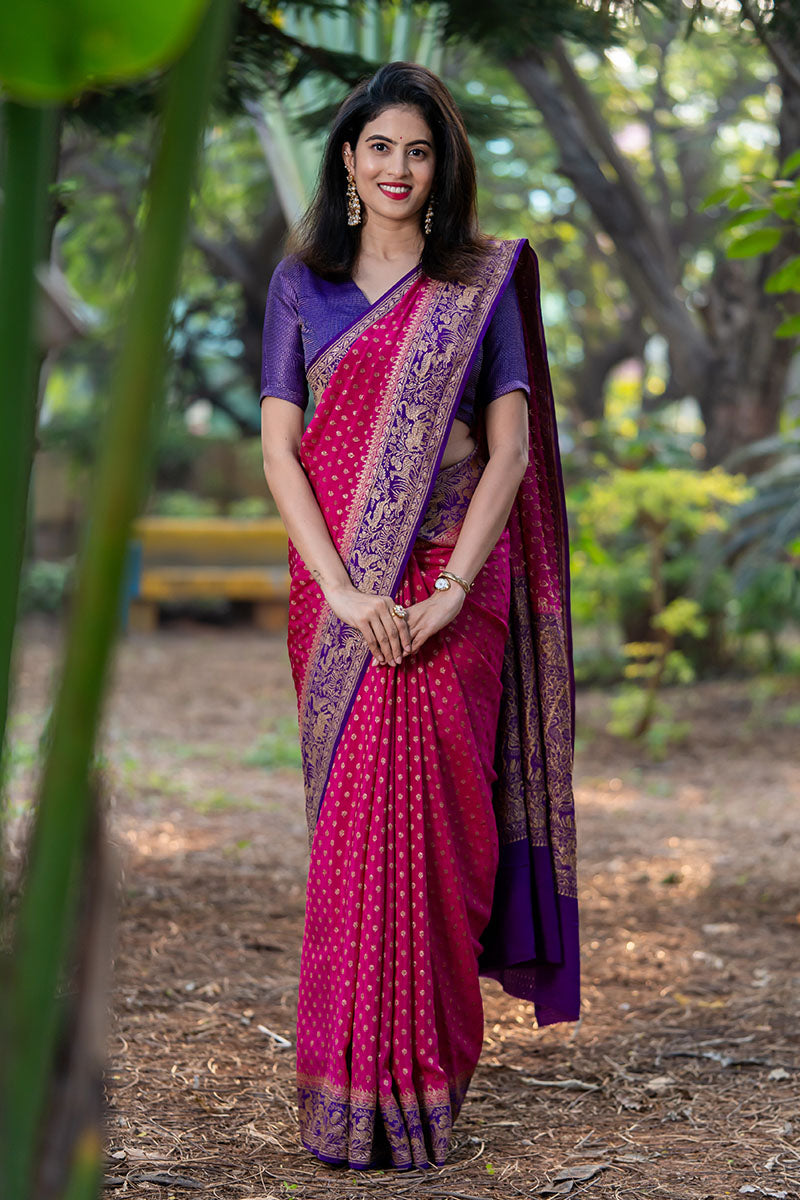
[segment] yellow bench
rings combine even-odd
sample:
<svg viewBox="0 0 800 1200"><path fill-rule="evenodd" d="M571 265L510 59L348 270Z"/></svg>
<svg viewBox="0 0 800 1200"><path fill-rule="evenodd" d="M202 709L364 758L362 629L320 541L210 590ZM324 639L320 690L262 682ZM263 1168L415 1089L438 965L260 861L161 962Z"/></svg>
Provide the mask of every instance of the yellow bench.
<svg viewBox="0 0 800 1200"><path fill-rule="evenodd" d="M254 623L260 628L277 632L286 626L289 585L286 532L279 518L258 519L142 517L134 525L133 539L140 549L140 564L129 607L129 627L141 632L156 628L160 604L172 601L219 598L252 602Z"/></svg>

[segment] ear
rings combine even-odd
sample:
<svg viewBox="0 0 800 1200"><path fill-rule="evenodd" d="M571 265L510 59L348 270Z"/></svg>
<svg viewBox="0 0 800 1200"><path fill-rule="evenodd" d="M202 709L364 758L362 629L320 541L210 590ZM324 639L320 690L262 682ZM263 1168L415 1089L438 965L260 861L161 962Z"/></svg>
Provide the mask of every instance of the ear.
<svg viewBox="0 0 800 1200"><path fill-rule="evenodd" d="M352 171L354 164L354 157L350 142L345 142L342 147L342 154L346 170Z"/></svg>

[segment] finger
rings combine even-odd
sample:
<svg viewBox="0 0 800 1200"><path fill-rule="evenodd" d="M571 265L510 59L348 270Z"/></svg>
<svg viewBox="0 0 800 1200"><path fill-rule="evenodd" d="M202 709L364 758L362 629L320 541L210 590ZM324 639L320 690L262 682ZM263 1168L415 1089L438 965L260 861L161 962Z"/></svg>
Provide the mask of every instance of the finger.
<svg viewBox="0 0 800 1200"><path fill-rule="evenodd" d="M402 657L399 651L399 639L397 635L396 621L385 607L378 615L379 630L378 635L380 642L380 647L383 651L387 662L395 662Z"/></svg>
<svg viewBox="0 0 800 1200"><path fill-rule="evenodd" d="M392 662L402 661L402 649L399 636L398 626L399 622L389 607L389 603L394 604L390 597L382 596L379 605L376 610L376 617L379 624L378 634L387 661ZM373 626L377 628L374 621Z"/></svg>
<svg viewBox="0 0 800 1200"><path fill-rule="evenodd" d="M419 630L414 635L412 641L412 647L411 651L413 654L417 654L427 641L427 635L423 630Z"/></svg>
<svg viewBox="0 0 800 1200"><path fill-rule="evenodd" d="M398 618L395 614L394 619L398 633L401 647L401 651L404 656L410 652L411 644L411 637L409 625L409 620L410 614L408 608L406 618Z"/></svg>
<svg viewBox="0 0 800 1200"><path fill-rule="evenodd" d="M358 627L367 646L374 658L381 658L381 650L377 639L370 624L365 622L358 625Z"/></svg>
<svg viewBox="0 0 800 1200"><path fill-rule="evenodd" d="M399 621L388 608L384 607L380 613L380 617L385 634L388 640L387 656L389 660L399 664L402 660L402 648L399 631Z"/></svg>
<svg viewBox="0 0 800 1200"><path fill-rule="evenodd" d="M394 657L388 633L383 624L380 613L376 613L370 620L370 625L375 639L378 644L377 656L383 661L387 662L392 661Z"/></svg>

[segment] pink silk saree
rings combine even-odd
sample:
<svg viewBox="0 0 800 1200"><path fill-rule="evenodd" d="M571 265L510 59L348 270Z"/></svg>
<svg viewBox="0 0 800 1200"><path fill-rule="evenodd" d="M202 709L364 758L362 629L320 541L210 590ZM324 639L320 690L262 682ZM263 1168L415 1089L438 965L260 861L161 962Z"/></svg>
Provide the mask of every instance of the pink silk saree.
<svg viewBox="0 0 800 1200"><path fill-rule="evenodd" d="M525 239L493 242L479 281L470 286L439 282L413 270L317 356L307 372L317 406L301 441L301 459L336 545L356 588L392 595L406 606L430 595L438 570L446 566L486 458L485 438L467 458L441 469L441 458L468 371L503 290L513 273L525 329L530 385L530 462L507 523L457 618L398 666L374 666L361 635L334 616L291 542L289 652L298 705L311 855L300 976L297 1030L297 1084L301 1141L320 1160L359 1168L440 1166L483 1044L483 1015L479 975L494 977L509 994L533 1001L538 1024L577 1019L580 1005L572 775L574 713L566 521L552 394L540 312L538 263Z"/></svg>

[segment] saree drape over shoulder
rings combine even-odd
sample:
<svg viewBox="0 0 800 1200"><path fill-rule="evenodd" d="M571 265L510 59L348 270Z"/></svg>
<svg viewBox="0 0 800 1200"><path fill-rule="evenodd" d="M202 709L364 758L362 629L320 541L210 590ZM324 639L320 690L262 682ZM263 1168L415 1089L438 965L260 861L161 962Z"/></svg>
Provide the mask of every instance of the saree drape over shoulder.
<svg viewBox="0 0 800 1200"><path fill-rule="evenodd" d="M301 440L301 460L353 585L412 605L430 595L439 569L446 567L487 458L484 436L466 459L441 469L441 458L468 374L502 294L513 277L524 327L529 383L530 460L507 523L457 617L398 666L376 666L360 634L335 617L291 542L289 652L298 703L311 855L299 991L296 1070L302 1144L324 1161L360 1166L423 1167L444 1162L456 1118L479 1057L484 1030L479 975L494 977L509 994L532 1001L539 1024L578 1019L579 970L572 771L574 707L566 519L552 392L542 325L537 258L525 239L493 242L479 280L469 286L432 280L415 269L317 354L306 372L316 407Z"/></svg>

